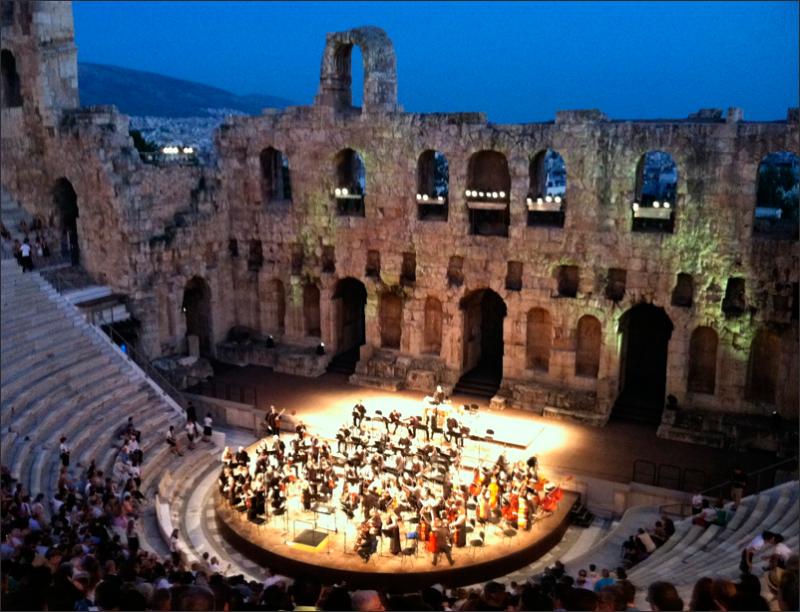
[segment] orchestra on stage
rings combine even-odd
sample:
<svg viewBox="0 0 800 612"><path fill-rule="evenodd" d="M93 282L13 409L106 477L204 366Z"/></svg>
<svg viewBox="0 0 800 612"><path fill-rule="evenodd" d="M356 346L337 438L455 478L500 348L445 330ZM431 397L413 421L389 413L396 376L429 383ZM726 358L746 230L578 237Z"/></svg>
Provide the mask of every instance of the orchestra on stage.
<svg viewBox="0 0 800 612"><path fill-rule="evenodd" d="M465 440L476 440L466 422L475 416L469 406L452 407L439 386L433 396L425 398L422 414L405 417L396 409L385 415L378 409L370 419L361 400L354 405L350 420L339 428L334 442L309 434L303 422L297 423L292 437L280 436L282 412L271 407L264 420L265 437L257 444L254 458L241 446L236 454L227 447L223 453L218 489L228 502L255 522L288 513L287 499L296 499L304 511L331 515L339 511L356 526L357 538L351 549L367 563L378 550L379 541L391 555L399 555L406 546L423 547L432 554L434 566L442 554L453 564L451 548L463 548L469 544L482 545L491 524L502 530L530 530L536 519L554 511L563 494L560 487L540 476L536 456L510 464L503 453L470 469L461 464Z"/></svg>

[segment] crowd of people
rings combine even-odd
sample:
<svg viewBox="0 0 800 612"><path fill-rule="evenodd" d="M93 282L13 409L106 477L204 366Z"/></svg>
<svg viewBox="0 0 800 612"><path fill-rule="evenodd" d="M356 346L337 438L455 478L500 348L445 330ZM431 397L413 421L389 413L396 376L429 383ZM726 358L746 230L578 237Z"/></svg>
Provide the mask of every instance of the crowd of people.
<svg viewBox="0 0 800 612"><path fill-rule="evenodd" d="M554 511L563 495L560 487L539 475L536 457L510 464L503 455L471 471L462 469L461 450L469 431L451 411L441 416L442 404L432 404L421 418L416 415L406 418L396 409L386 416L378 414L366 424L366 408L359 401L352 410L352 420L338 428L335 451L326 440L308 433L304 424L299 423L288 443L279 436L281 414L271 407L265 418L266 435L252 459L243 447L235 453L227 447L223 453L218 489L231 505L242 511L254 522L287 512L287 499L297 499L303 511L323 510L327 515L338 510L357 526L354 549L367 564L383 538L391 554L401 555L401 544L412 540L414 547L424 546L431 554L435 566L442 554L454 565L452 549L467 546L469 532L483 544L488 523L514 532L530 530L535 520Z"/></svg>
<svg viewBox="0 0 800 612"><path fill-rule="evenodd" d="M0 238L4 255L10 255L15 258L24 271L33 271L33 257L35 257L40 261L48 262L53 256L51 249L53 244L57 243L52 226L46 225L40 217L34 217L30 225L22 220L17 228L23 239L15 238L6 226L0 221Z"/></svg>

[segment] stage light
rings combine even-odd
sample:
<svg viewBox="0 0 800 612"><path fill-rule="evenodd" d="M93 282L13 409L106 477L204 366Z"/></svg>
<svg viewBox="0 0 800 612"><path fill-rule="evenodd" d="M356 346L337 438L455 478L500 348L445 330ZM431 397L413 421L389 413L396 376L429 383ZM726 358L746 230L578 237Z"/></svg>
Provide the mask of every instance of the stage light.
<svg viewBox="0 0 800 612"><path fill-rule="evenodd" d="M416 198L418 201L422 199L422 198L421 194L417 193L416 196Z"/></svg>
<svg viewBox="0 0 800 612"><path fill-rule="evenodd" d="M499 197L501 198L505 198L506 195L504 191L500 191L499 193Z"/></svg>
<svg viewBox="0 0 800 612"><path fill-rule="evenodd" d="M471 194L473 198L474 197L478 197L478 192L476 190L472 190Z"/></svg>
<svg viewBox="0 0 800 612"><path fill-rule="evenodd" d="M423 194L422 197L423 201L428 201L429 197L427 194Z"/></svg>
<svg viewBox="0 0 800 612"><path fill-rule="evenodd" d="M560 204L562 202L562 198L560 196L556 196L555 198L555 202Z"/></svg>
<svg viewBox="0 0 800 612"><path fill-rule="evenodd" d="M492 192L492 198L497 199L498 197L498 193L496 192Z"/></svg>
<svg viewBox="0 0 800 612"><path fill-rule="evenodd" d="M532 198L528 197L526 199L526 203L530 205L533 201L532 202Z"/></svg>
<svg viewBox="0 0 800 612"><path fill-rule="evenodd" d="M274 338L271 334L267 336L266 343L267 348L274 348L275 344Z"/></svg>
<svg viewBox="0 0 800 612"><path fill-rule="evenodd" d="M639 204L636 202L635 201L632 205L632 210L634 211L638 211L639 209Z"/></svg>
<svg viewBox="0 0 800 612"><path fill-rule="evenodd" d="M482 198L485 196L484 192L480 191L479 193L478 191L478 196Z"/></svg>
<svg viewBox="0 0 800 612"><path fill-rule="evenodd" d="M444 202L444 197L442 196L440 196L436 199L440 202Z"/></svg>
<svg viewBox="0 0 800 612"><path fill-rule="evenodd" d="M349 192L347 188L342 188L341 191L343 196L347 196Z"/></svg>
<svg viewBox="0 0 800 612"><path fill-rule="evenodd" d="M664 202L664 205L663 205L665 209L670 209L670 203L668 202Z"/></svg>
<svg viewBox="0 0 800 612"><path fill-rule="evenodd" d="M184 147L182 151L185 154L192 154L194 151L192 147Z"/></svg>
<svg viewBox="0 0 800 612"><path fill-rule="evenodd" d="M468 197L470 197L472 192L468 189L465 192L465 196Z"/></svg>
<svg viewBox="0 0 800 612"><path fill-rule="evenodd" d="M540 197L538 197L536 202L538 206L542 206L543 204L543 199Z"/></svg>
<svg viewBox="0 0 800 612"><path fill-rule="evenodd" d="M340 188L336 188L334 192L337 197L341 195L341 190Z"/></svg>
<svg viewBox="0 0 800 612"><path fill-rule="evenodd" d="M658 201L654 201L653 204L653 208L657 208L656 209L660 208L660 202Z"/></svg>
<svg viewBox="0 0 800 612"><path fill-rule="evenodd" d="M545 199L546 202L548 203L552 203L553 199L552 196L548 195L547 195Z"/></svg>

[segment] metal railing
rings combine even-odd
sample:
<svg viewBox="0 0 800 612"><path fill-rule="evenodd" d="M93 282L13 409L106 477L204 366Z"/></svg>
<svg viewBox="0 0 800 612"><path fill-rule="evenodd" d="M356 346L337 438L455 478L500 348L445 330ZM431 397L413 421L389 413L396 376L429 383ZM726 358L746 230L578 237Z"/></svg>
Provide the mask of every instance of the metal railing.
<svg viewBox="0 0 800 612"><path fill-rule="evenodd" d="M124 355L135 363L168 395L182 408L186 409L186 401L182 392L175 387L170 381L153 366L146 357L138 352L130 345L129 341L124 338L110 326L103 328L99 328L106 334L117 344L124 343Z"/></svg>
<svg viewBox="0 0 800 612"><path fill-rule="evenodd" d="M798 467L798 457L797 455L747 473L747 485L745 489L745 494L756 494L775 485L775 473L779 468L790 466L796 471ZM705 497L724 498L724 493L730 491L731 479L699 491L699 494ZM691 515L691 504L676 502L659 506L660 512L680 515L685 517ZM771 476L770 480L763 481L767 474Z"/></svg>

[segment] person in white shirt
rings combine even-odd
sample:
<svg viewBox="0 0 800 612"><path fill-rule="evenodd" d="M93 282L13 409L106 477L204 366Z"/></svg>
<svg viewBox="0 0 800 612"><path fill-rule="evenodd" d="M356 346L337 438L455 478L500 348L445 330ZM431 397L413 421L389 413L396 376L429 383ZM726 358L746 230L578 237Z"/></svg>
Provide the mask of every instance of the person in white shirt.
<svg viewBox="0 0 800 612"><path fill-rule="evenodd" d="M26 237L23 242L20 248L20 262L22 267L23 273L27 271L33 271L32 254L32 249L28 238Z"/></svg>

